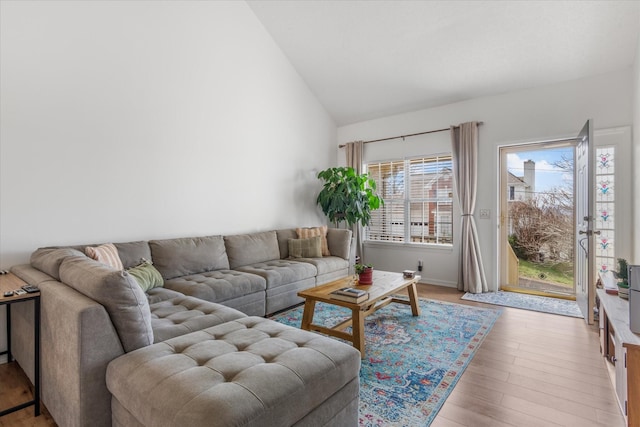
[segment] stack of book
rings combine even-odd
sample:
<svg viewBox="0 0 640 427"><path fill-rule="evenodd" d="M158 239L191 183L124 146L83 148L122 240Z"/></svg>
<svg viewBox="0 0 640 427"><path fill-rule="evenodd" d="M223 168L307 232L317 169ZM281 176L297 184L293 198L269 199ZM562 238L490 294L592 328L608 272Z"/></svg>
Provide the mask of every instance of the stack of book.
<svg viewBox="0 0 640 427"><path fill-rule="evenodd" d="M355 303L359 303L368 299L369 295L367 291L362 290L354 288L346 287L335 290L329 294L331 298L347 302Z"/></svg>

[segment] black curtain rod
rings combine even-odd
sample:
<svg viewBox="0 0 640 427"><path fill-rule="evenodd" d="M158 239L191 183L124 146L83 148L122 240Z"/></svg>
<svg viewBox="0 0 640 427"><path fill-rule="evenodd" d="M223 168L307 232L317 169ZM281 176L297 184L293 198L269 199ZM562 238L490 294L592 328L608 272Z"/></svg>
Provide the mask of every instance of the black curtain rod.
<svg viewBox="0 0 640 427"><path fill-rule="evenodd" d="M411 137L421 135L446 131L450 131L450 128L444 128L440 129L422 132L391 137L373 140L367 141L363 141L364 144L378 142L391 140L398 139L403 139L407 137ZM342 148L346 147L346 144L340 144L338 148ZM477 125L481 125L484 123L480 121ZM453 127L457 128L460 126L455 126Z"/></svg>

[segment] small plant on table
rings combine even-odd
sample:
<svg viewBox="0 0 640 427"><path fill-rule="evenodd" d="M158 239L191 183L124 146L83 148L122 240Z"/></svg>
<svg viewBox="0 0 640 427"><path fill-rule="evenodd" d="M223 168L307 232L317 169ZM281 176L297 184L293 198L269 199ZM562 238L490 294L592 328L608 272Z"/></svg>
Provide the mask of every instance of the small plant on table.
<svg viewBox="0 0 640 427"><path fill-rule="evenodd" d="M358 283L362 285L367 284L371 284L372 282L373 266L370 264L363 264L359 263L354 265L354 269L359 278L358 279Z"/></svg>
<svg viewBox="0 0 640 427"><path fill-rule="evenodd" d="M617 259L618 265L618 271L614 271L615 276L618 278L618 294L621 298L628 299L629 292L628 273L628 264L626 260L627 259L619 258Z"/></svg>

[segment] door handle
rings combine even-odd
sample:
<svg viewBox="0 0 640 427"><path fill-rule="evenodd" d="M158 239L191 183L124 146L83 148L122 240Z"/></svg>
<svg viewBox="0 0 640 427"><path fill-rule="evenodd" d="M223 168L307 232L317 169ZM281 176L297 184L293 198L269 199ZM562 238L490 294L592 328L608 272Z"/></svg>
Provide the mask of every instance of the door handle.
<svg viewBox="0 0 640 427"><path fill-rule="evenodd" d="M584 250L585 254L588 254L588 250L587 249L584 245L583 242L587 240L587 237L580 239L578 243L579 243L580 247ZM584 234L584 232L581 232L581 234Z"/></svg>
<svg viewBox="0 0 640 427"><path fill-rule="evenodd" d="M582 235L586 234L587 236L596 235L600 235L601 233L601 231L599 230L594 231L592 230L587 230L585 231L581 230L577 233L581 235Z"/></svg>

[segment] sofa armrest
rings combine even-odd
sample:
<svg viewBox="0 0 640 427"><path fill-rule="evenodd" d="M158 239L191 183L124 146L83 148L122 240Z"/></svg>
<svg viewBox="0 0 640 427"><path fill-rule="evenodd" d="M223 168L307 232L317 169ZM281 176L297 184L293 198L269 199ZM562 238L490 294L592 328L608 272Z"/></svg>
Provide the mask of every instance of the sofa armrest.
<svg viewBox="0 0 640 427"><path fill-rule="evenodd" d="M41 283L49 281L56 281L58 280L40 270L35 268L28 264L24 264L11 267L11 272L27 283L35 286L39 287Z"/></svg>
<svg viewBox="0 0 640 427"><path fill-rule="evenodd" d="M327 241L330 252L332 256L337 256L349 261L352 241L352 231L347 229L328 228L327 233Z"/></svg>
<svg viewBox="0 0 640 427"><path fill-rule="evenodd" d="M26 301L21 303L12 305L11 314L11 332L12 356L18 362L25 373L32 383L34 383L34 301ZM55 279L39 270L27 264L13 266L10 271L22 280L31 285L39 287L45 282L56 281Z"/></svg>
<svg viewBox="0 0 640 427"><path fill-rule="evenodd" d="M58 425L93 426L111 426L110 394L106 387L106 368L109 362L124 353L116 332L104 307L91 299L60 282L40 276L38 270L31 271L26 265L12 271L27 281L36 278L41 291L41 399ZM34 301L12 305L12 341L16 359L33 381L33 320Z"/></svg>
<svg viewBox="0 0 640 427"><path fill-rule="evenodd" d="M59 425L103 425L107 426L111 424L111 397L106 387L106 369L109 362L124 353L121 343L107 312L103 306L60 282L48 282L42 284L42 379L43 401Z"/></svg>

